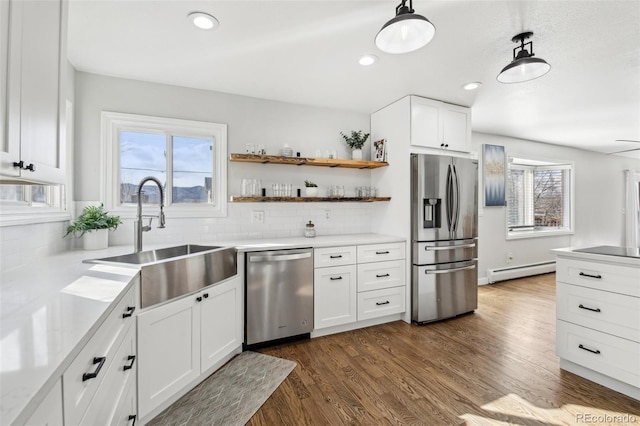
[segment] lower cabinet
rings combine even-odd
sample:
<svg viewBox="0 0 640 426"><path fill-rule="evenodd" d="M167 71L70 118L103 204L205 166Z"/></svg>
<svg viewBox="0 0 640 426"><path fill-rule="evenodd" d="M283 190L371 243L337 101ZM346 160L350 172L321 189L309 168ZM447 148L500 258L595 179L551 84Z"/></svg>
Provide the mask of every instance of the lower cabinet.
<svg viewBox="0 0 640 426"><path fill-rule="evenodd" d="M319 329L354 322L357 318L356 301L357 290L356 265L340 266L315 268L314 273L314 329Z"/></svg>
<svg viewBox="0 0 640 426"><path fill-rule="evenodd" d="M242 325L242 309L243 303L241 278L237 276L222 283L193 294L145 311L138 315L138 354L140 361L138 373L138 404L140 418L145 419L152 411L183 390L237 347L242 345L243 334Z"/></svg>

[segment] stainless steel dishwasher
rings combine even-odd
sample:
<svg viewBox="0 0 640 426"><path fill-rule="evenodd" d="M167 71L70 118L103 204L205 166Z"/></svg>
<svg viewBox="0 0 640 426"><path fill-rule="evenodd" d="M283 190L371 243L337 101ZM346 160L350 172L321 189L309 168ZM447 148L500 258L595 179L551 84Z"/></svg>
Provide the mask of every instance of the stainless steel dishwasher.
<svg viewBox="0 0 640 426"><path fill-rule="evenodd" d="M250 252L246 253L246 323L245 347L276 340L309 334L313 329L313 248Z"/></svg>

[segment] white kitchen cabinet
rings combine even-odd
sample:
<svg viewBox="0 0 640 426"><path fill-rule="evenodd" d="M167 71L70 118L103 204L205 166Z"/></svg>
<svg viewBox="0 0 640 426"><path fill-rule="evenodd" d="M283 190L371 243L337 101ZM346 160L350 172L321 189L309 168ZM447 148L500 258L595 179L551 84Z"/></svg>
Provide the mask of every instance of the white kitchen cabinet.
<svg viewBox="0 0 640 426"><path fill-rule="evenodd" d="M202 374L214 366L242 344L243 335L242 318L242 282L238 275L221 283L192 294L146 310L138 315L138 394L139 414L141 419L146 419L149 414L199 379Z"/></svg>
<svg viewBox="0 0 640 426"><path fill-rule="evenodd" d="M621 264L615 256L584 257L581 253L558 251L556 266L556 330L556 351L560 359L560 367L635 398L640 398L640 291L638 285L640 281L640 265Z"/></svg>
<svg viewBox="0 0 640 426"><path fill-rule="evenodd" d="M135 386L134 375L120 368L134 363L136 359L128 360L129 355L135 357L135 319L134 312L139 305L137 293L139 285L139 277L134 284L116 306L111 314L102 324L65 371L62 377L63 385L63 401L65 425L93 424L82 420L87 416L91 417L95 413L109 413L116 407L122 394L131 386Z"/></svg>
<svg viewBox="0 0 640 426"><path fill-rule="evenodd" d="M62 391L61 380L59 379L43 400L34 411L24 424L29 425L57 426L63 424L62 397Z"/></svg>
<svg viewBox="0 0 640 426"><path fill-rule="evenodd" d="M67 2L59 0L44 0L24 1L12 0L8 2L1 2L0 17L3 23L0 53L3 67L0 76L2 111L2 130L0 138L0 176L11 179L47 183L63 183L65 170L65 142L64 138L65 104L62 88L64 70L66 66L66 42Z"/></svg>
<svg viewBox="0 0 640 426"><path fill-rule="evenodd" d="M357 275L356 264L349 265L315 268L314 273L314 329L318 329L355 322L357 318Z"/></svg>
<svg viewBox="0 0 640 426"><path fill-rule="evenodd" d="M410 109L410 140L411 145L416 146L449 150L463 152L471 152L471 113L469 108L446 103L416 96L411 96Z"/></svg>

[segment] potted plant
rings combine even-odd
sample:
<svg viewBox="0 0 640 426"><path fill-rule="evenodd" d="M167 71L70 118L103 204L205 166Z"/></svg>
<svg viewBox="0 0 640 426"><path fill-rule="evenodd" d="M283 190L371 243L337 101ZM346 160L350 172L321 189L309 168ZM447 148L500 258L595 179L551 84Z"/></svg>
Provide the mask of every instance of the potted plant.
<svg viewBox="0 0 640 426"><path fill-rule="evenodd" d="M346 142L348 146L352 149L352 159L357 160L362 160L362 148L365 143L371 134L367 133L363 134L363 131L351 131L350 137L346 135L342 132L340 132L341 135Z"/></svg>
<svg viewBox="0 0 640 426"><path fill-rule="evenodd" d="M305 180L305 193L307 197L316 197L318 194L318 188L317 184L307 180Z"/></svg>
<svg viewBox="0 0 640 426"><path fill-rule="evenodd" d="M103 203L99 206L89 206L85 207L77 219L67 227L65 237L72 234L83 238L83 249L88 250L103 249L108 247L108 230L117 228L122 222L119 216L109 215L105 209Z"/></svg>

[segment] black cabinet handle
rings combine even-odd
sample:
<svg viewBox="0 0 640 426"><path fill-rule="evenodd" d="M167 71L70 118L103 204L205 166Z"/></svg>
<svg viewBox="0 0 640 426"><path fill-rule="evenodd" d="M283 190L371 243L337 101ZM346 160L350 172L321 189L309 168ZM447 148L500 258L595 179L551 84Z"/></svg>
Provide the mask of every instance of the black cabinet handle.
<svg viewBox="0 0 640 426"><path fill-rule="evenodd" d="M602 277L602 276L598 274L599 275L593 275L581 272L578 274L581 276L592 278L599 279L603 278Z"/></svg>
<svg viewBox="0 0 640 426"><path fill-rule="evenodd" d="M342 255L330 255L330 257L331 259L342 258Z"/></svg>
<svg viewBox="0 0 640 426"><path fill-rule="evenodd" d="M23 166L23 170L28 170L32 172L35 172L35 165L32 163L30 163L30 164L24 167Z"/></svg>
<svg viewBox="0 0 640 426"><path fill-rule="evenodd" d="M135 426L136 418L138 416L134 415L129 415L128 418L128 422L131 422L133 419L133 423L132 421L131 426Z"/></svg>
<svg viewBox="0 0 640 426"><path fill-rule="evenodd" d="M131 306L128 306L125 313L122 314L122 318L124 318L131 317L134 311L135 311L135 307Z"/></svg>
<svg viewBox="0 0 640 426"><path fill-rule="evenodd" d="M127 358L127 360L131 362L129 365L125 365L123 368L124 371L131 369L132 369L135 361L136 357L135 355L129 355Z"/></svg>
<svg viewBox="0 0 640 426"><path fill-rule="evenodd" d="M20 160L22 161L17 162L13 162L13 167L19 167L17 168L22 169L24 166L24 161Z"/></svg>
<svg viewBox="0 0 640 426"><path fill-rule="evenodd" d="M25 165L24 161L20 160L22 161L14 162L12 163L13 167L18 167L19 169L26 170L33 172L35 171L35 165L32 163L26 166Z"/></svg>
<svg viewBox="0 0 640 426"><path fill-rule="evenodd" d="M384 301L386 302L376 302L376 304L377 306L386 305L390 303L389 301Z"/></svg>
<svg viewBox="0 0 640 426"><path fill-rule="evenodd" d="M582 309L591 311L596 312L601 312L600 308L593 308L585 307L584 305L580 304L578 307Z"/></svg>
<svg viewBox="0 0 640 426"><path fill-rule="evenodd" d="M443 143L441 143L440 146L443 147L446 145Z"/></svg>
<svg viewBox="0 0 640 426"><path fill-rule="evenodd" d="M202 297L200 296L199 295L196 299L197 302L201 302L202 301Z"/></svg>
<svg viewBox="0 0 640 426"><path fill-rule="evenodd" d="M337 276L339 277L330 277L330 280L341 280L344 278L341 276Z"/></svg>
<svg viewBox="0 0 640 426"><path fill-rule="evenodd" d="M208 293L204 293L203 296L205 299L209 297L209 294Z"/></svg>
<svg viewBox="0 0 640 426"><path fill-rule="evenodd" d="M106 357L94 357L93 362L93 364L98 364L98 366L94 372L90 373L84 373L82 377L83 382L87 380L92 379L97 377L101 369L106 361Z"/></svg>
<svg viewBox="0 0 640 426"><path fill-rule="evenodd" d="M384 254L388 254L391 252L387 251L376 251L376 255Z"/></svg>
<svg viewBox="0 0 640 426"><path fill-rule="evenodd" d="M384 277L388 277L391 275L388 273L384 273L386 274L377 274L376 277L379 278Z"/></svg>
<svg viewBox="0 0 640 426"><path fill-rule="evenodd" d="M596 354L600 354L602 353L598 350L594 350L586 347L581 344L579 344L579 348L592 353Z"/></svg>

